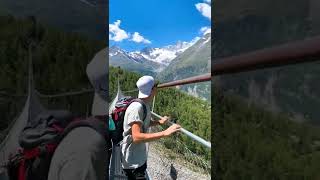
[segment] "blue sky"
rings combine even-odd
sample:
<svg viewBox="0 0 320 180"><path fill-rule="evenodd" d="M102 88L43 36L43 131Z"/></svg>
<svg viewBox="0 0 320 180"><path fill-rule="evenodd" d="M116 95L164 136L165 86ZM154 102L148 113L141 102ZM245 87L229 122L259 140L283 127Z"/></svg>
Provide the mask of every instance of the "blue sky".
<svg viewBox="0 0 320 180"><path fill-rule="evenodd" d="M128 51L140 50L144 47L162 47L168 45L174 44L178 41L192 41L194 38L199 37L206 31L210 31L209 29L211 25L211 0L109 0L109 46L116 45Z"/></svg>

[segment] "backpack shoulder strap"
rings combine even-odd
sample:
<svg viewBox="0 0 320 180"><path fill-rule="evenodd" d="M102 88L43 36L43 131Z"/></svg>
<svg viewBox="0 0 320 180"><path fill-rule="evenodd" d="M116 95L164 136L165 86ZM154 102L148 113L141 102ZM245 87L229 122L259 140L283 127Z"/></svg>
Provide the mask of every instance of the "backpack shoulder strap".
<svg viewBox="0 0 320 180"><path fill-rule="evenodd" d="M132 101L132 102L136 102L140 103L143 107L144 112L143 121L146 119L147 113L147 108L145 104L141 99L137 98L133 100Z"/></svg>

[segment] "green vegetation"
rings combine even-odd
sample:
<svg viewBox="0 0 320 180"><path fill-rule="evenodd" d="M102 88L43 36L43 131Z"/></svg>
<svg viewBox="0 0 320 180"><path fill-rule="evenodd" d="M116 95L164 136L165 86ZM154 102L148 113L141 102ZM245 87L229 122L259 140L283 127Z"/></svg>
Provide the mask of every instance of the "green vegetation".
<svg viewBox="0 0 320 180"><path fill-rule="evenodd" d="M320 128L311 126L307 124L295 122L283 115L275 115L262 109L247 104L242 98L223 94L217 90L213 92L213 107L218 107L213 112L213 116L215 120L213 126L214 131L213 136L213 149L214 167L216 179L243 179L247 180L252 179L318 179L320 175L318 168L320 165Z"/></svg>
<svg viewBox="0 0 320 180"><path fill-rule="evenodd" d="M191 96L185 93L175 89L171 88L169 89L159 90L156 99L155 107L154 112L155 112L161 115L170 115L173 119L177 119L177 123L182 125L186 129L195 134L211 142L211 106L207 102ZM119 68L110 67L109 72L109 80L110 100L116 95L117 87L117 78L119 73L120 84L122 91L131 90L135 88L135 84L141 75L131 72L126 71ZM211 151L202 145L181 134L176 137L178 139L182 142L187 145L190 150L195 153L206 158L207 160L211 160ZM164 142L165 146L170 149L178 148L182 148L169 139ZM137 92L126 94L127 95L136 96ZM181 149L180 153L184 151Z"/></svg>
<svg viewBox="0 0 320 180"><path fill-rule="evenodd" d="M103 48L106 44L102 41L95 41L75 33L68 33L62 32L56 29L39 24L33 25L32 18L16 19L11 16L0 16L0 65L1 69L0 74L0 131L6 128L9 122L19 115L25 103L27 91L28 63L29 54L28 51L28 45L30 41L36 42L35 47L32 52L35 84L36 89L41 93L46 94L53 94L72 91L77 91L92 87L87 78L86 73L86 66L91 60L96 52ZM76 113L84 115L91 110L92 94L89 93L81 95L46 99L41 99L44 106L50 109L54 108L59 109L68 109ZM5 95L2 91L14 95L23 95L17 97Z"/></svg>

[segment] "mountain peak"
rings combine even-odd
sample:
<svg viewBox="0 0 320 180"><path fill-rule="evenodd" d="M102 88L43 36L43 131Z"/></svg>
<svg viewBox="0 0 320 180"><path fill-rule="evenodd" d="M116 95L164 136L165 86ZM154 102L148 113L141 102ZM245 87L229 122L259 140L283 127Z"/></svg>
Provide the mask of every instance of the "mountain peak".
<svg viewBox="0 0 320 180"><path fill-rule="evenodd" d="M140 52L143 53L147 54L151 52L153 49L152 47L148 46L146 47L143 48L143 50L142 48Z"/></svg>
<svg viewBox="0 0 320 180"><path fill-rule="evenodd" d="M125 51L123 49L116 45L114 45L110 47L109 50L116 51Z"/></svg>
<svg viewBox="0 0 320 180"><path fill-rule="evenodd" d="M114 45L110 47L109 50L109 56L114 56L120 53L121 54L125 54L125 51L120 48L119 46Z"/></svg>

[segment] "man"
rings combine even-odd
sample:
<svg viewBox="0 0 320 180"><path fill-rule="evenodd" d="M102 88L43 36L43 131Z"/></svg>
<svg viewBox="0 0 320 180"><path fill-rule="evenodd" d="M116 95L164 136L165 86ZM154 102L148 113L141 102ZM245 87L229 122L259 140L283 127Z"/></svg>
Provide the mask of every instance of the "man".
<svg viewBox="0 0 320 180"><path fill-rule="evenodd" d="M143 76L138 80L136 84L139 90L138 98L142 100L143 104L146 106L147 112L145 117L144 113L143 105L139 102L134 102L130 104L125 113L124 120L124 131L123 133L124 137L121 149L122 151L122 166L129 180L140 179L145 179L145 171L147 167L147 155L148 151L147 142L159 139L165 137L169 136L175 132L179 131L181 127L176 124L171 126L167 129L163 131L155 133L148 133L147 131L149 127L155 125L164 124L169 120L166 116L158 121L151 121L150 104L157 92L157 88L155 84L154 78L150 76Z"/></svg>
<svg viewBox="0 0 320 180"><path fill-rule="evenodd" d="M67 134L58 146L52 158L52 159L48 176L48 180L105 180L108 175L108 165L107 158L109 157L107 149L111 147L107 139L101 133L90 127L77 127ZM107 60L102 56L103 52L101 50L87 66L87 74L91 83L94 87L95 91L91 114L97 118L101 118L105 120L108 114L108 102L107 104L108 88L108 67ZM108 131L106 127L104 131Z"/></svg>

